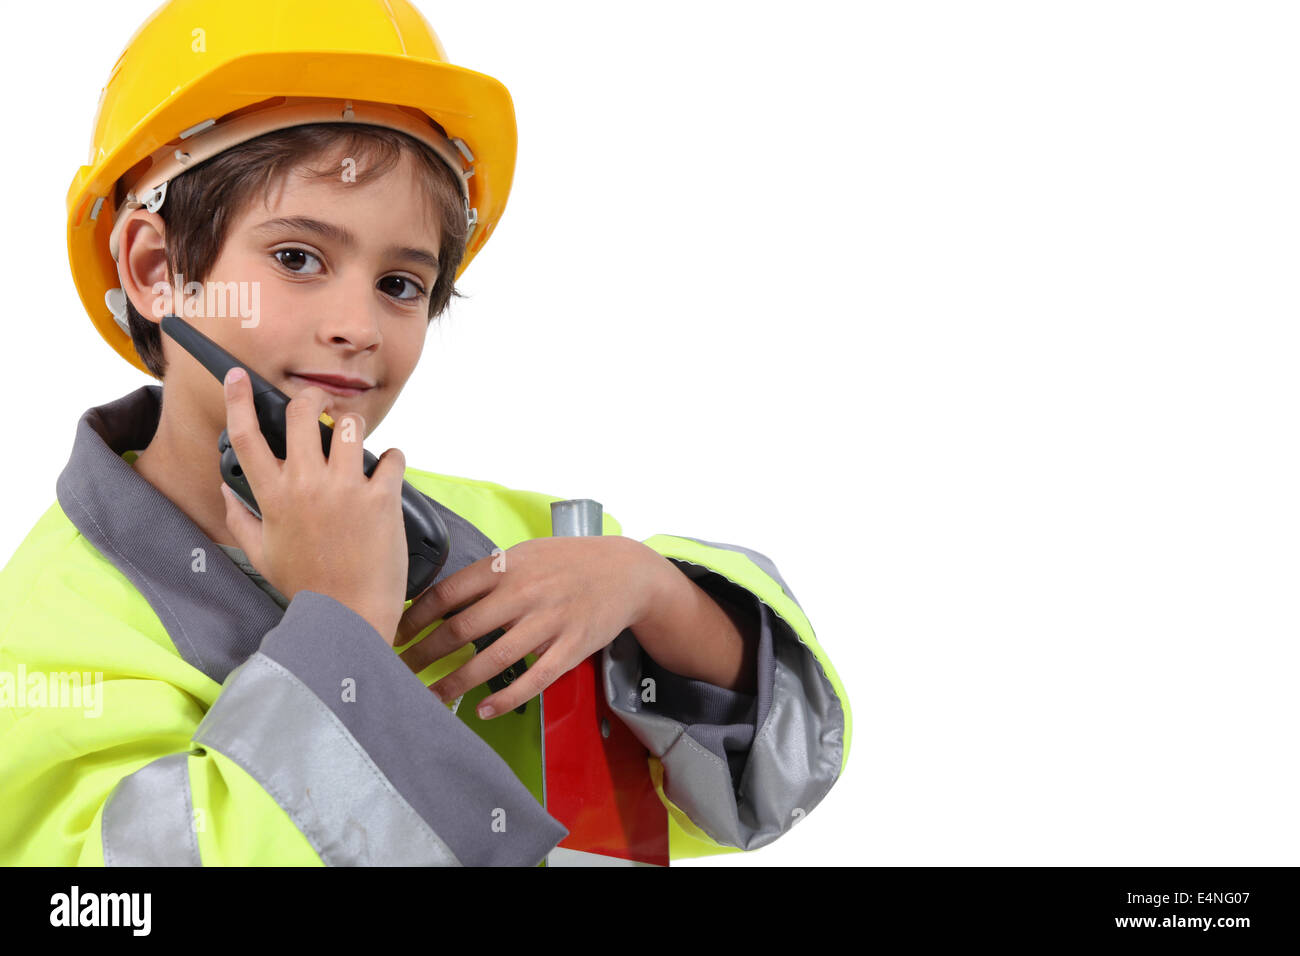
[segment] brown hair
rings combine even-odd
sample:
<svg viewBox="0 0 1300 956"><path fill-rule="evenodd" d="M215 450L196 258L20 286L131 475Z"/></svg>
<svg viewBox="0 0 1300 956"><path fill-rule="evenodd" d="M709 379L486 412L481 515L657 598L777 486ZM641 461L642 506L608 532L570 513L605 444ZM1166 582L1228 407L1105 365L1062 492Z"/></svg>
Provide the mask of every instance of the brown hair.
<svg viewBox="0 0 1300 956"><path fill-rule="evenodd" d="M395 129L354 123L315 123L272 131L227 150L172 179L168 186L164 203L157 213L166 225L165 248L170 274L181 273L187 281L203 282L219 256L230 226L255 196L268 197L274 184L291 170L311 180L340 175L337 168L314 169L306 164L346 140L345 156L356 159L355 182L362 183L384 175L397 164L403 151L412 150L429 175L422 177L425 196L440 226L439 272L429 296L428 322L442 313L454 298L464 297L454 288L454 277L464 255L468 231L462 195L450 169L427 145ZM145 320L128 300L128 323L134 347L148 370L161 380L166 369L158 323ZM375 160L363 170L363 160Z"/></svg>

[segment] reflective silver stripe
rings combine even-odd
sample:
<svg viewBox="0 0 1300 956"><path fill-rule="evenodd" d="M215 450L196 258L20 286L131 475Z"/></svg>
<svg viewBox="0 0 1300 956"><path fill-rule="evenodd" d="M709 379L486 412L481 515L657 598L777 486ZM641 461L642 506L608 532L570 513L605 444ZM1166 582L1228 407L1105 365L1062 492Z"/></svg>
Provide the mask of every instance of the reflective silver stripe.
<svg viewBox="0 0 1300 956"><path fill-rule="evenodd" d="M395 788L332 710L287 668L258 651L231 673L219 698L196 729L195 741L232 759L248 772L289 816L327 866L394 865L400 866L461 865L456 856Z"/></svg>
<svg viewBox="0 0 1300 956"><path fill-rule="evenodd" d="M154 761L120 781L106 802L101 821L103 855L105 866L202 866L194 827L188 765L189 753L177 753Z"/></svg>

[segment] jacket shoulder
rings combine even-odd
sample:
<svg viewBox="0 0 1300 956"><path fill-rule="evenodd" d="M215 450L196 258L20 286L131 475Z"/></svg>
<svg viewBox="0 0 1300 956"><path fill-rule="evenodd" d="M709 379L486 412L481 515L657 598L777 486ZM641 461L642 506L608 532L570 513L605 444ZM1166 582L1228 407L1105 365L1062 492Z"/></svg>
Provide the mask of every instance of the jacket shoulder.
<svg viewBox="0 0 1300 956"><path fill-rule="evenodd" d="M0 572L0 621L8 621L41 587L43 578L59 575L67 570L69 562L89 557L80 551L79 546L88 546L80 532L67 516L56 500L36 522L16 549Z"/></svg>
<svg viewBox="0 0 1300 956"><path fill-rule="evenodd" d="M424 494L434 499L479 528L499 547L508 548L524 540L551 536L551 502L569 500L561 496L513 488L491 481L441 474L408 467L405 473L406 480ZM605 535L622 535L621 524L605 511L603 529Z"/></svg>
<svg viewBox="0 0 1300 956"><path fill-rule="evenodd" d="M104 644L108 636L132 633L175 655L172 644L151 606L132 582L80 532L56 500L34 525L0 572L0 650L15 656L30 651L54 664L66 656L71 660L91 646Z"/></svg>

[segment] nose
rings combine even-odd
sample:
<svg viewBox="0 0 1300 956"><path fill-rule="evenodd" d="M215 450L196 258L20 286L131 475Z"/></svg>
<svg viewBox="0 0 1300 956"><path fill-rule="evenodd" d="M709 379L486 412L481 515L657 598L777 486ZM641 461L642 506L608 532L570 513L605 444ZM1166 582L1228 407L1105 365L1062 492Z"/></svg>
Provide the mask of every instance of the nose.
<svg viewBox="0 0 1300 956"><path fill-rule="evenodd" d="M382 341L381 316L379 304L374 301L373 292L367 289L366 295L360 295L350 289L339 296L335 307L329 309L318 325L318 335L323 342L332 347L348 347L356 351L378 348Z"/></svg>

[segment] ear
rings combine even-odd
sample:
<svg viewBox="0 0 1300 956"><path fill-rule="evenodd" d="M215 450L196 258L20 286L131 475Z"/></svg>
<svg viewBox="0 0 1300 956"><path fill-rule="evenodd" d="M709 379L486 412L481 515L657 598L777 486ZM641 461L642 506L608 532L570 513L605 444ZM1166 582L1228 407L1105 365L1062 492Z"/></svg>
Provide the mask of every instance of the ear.
<svg viewBox="0 0 1300 956"><path fill-rule="evenodd" d="M146 319L156 323L169 311L172 298L165 244L166 222L157 214L140 207L128 213L119 242L118 275L121 288L137 312Z"/></svg>

